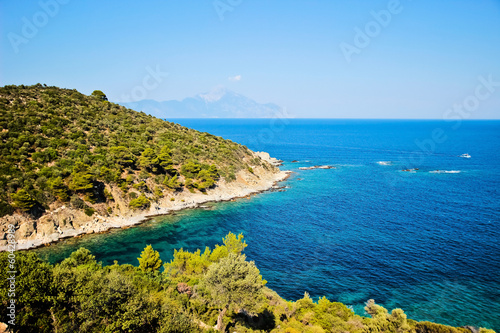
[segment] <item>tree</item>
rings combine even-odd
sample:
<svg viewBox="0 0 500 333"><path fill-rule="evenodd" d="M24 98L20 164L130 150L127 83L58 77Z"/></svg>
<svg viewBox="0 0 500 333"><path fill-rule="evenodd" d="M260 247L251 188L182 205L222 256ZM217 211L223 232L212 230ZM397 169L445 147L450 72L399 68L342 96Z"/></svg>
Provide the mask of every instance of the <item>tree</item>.
<svg viewBox="0 0 500 333"><path fill-rule="evenodd" d="M177 175L176 175L169 179L169 178L170 177L166 176L164 181L163 184L169 188L172 189L176 190L181 188L183 184L179 181Z"/></svg>
<svg viewBox="0 0 500 333"><path fill-rule="evenodd" d="M142 193L139 197L130 201L129 205L131 208L144 209L149 207L150 206L150 202L148 198L143 194Z"/></svg>
<svg viewBox="0 0 500 333"><path fill-rule="evenodd" d="M216 165L213 164L209 166L208 171L211 177L215 180L217 180L219 177L219 173L217 168Z"/></svg>
<svg viewBox="0 0 500 333"><path fill-rule="evenodd" d="M141 256L138 259L139 263L139 267L142 271L147 272L153 272L158 271L162 264L162 260L160 259L160 255L158 251L155 251L151 245L149 245L141 252Z"/></svg>
<svg viewBox="0 0 500 333"><path fill-rule="evenodd" d="M27 191L23 189L19 189L17 192L11 195L13 201L13 205L14 207L22 209L24 211L29 211L36 203L36 202L30 195Z"/></svg>
<svg viewBox="0 0 500 333"><path fill-rule="evenodd" d="M211 302L219 311L216 328L220 331L224 330L223 318L228 310L233 311L243 309L250 314L254 314L261 304L260 299L265 282L262 278L259 271L253 262L247 262L245 255L238 255L234 253L230 253L227 257L222 259L217 263L211 265L200 283L201 287L208 291L211 298Z"/></svg>
<svg viewBox="0 0 500 333"><path fill-rule="evenodd" d="M391 332L406 333L411 331L411 328L407 322L407 317L405 313L400 309L396 309L392 310L391 315L388 314L388 310L381 306L376 304L375 305L375 300L371 299L366 303L365 310L373 319L368 323L367 328L367 332Z"/></svg>
<svg viewBox="0 0 500 333"><path fill-rule="evenodd" d="M201 169L201 165L199 163L191 161L190 161L181 166L181 174L188 178L196 178Z"/></svg>
<svg viewBox="0 0 500 333"><path fill-rule="evenodd" d="M202 170L198 173L198 177L201 181L198 185L198 189L201 191L203 191L214 186L215 184L215 180L214 180L208 170Z"/></svg>
<svg viewBox="0 0 500 333"><path fill-rule="evenodd" d="M91 95L102 101L108 101L108 99L106 95L100 90L94 90Z"/></svg>
<svg viewBox="0 0 500 333"><path fill-rule="evenodd" d="M135 164L136 158L129 150L127 147L123 146L113 146L115 147L110 147L109 151L111 155L118 164L125 166L132 166Z"/></svg>
<svg viewBox="0 0 500 333"><path fill-rule="evenodd" d="M157 163L158 159L156 155L156 154L152 148L146 148L142 153L140 158L139 159L139 166L146 168L152 171L153 172L157 172L158 165Z"/></svg>
<svg viewBox="0 0 500 333"><path fill-rule="evenodd" d="M10 299L15 299L15 326L11 326L15 332L53 332L51 325L52 321L49 310L52 307L51 296L55 294L55 288L53 282L52 266L41 260L35 252L29 251L15 252L15 262L9 257L9 252L4 252L0 253L0 264L3 268L0 272L0 278L2 282L0 285L0 314L3 322L9 320L8 314L10 311L7 305ZM11 280L14 275L16 280ZM17 272L15 275L11 271Z"/></svg>
<svg viewBox="0 0 500 333"><path fill-rule="evenodd" d="M97 263L95 259L95 256L91 254L91 253L88 249L81 247L76 251L72 252L70 256L61 262L61 267L67 268L72 267L76 267L82 265L96 265Z"/></svg>
<svg viewBox="0 0 500 333"><path fill-rule="evenodd" d="M74 191L85 191L89 190L93 188L92 178L94 177L89 172L89 167L88 165L78 161L73 168L73 171L71 175L71 180L69 184L69 188Z"/></svg>
<svg viewBox="0 0 500 333"><path fill-rule="evenodd" d="M244 237L242 233L241 233L237 236L231 232L229 232L223 240L224 245L225 245L230 253L241 254L242 252L247 246L246 242L243 239Z"/></svg>
<svg viewBox="0 0 500 333"><path fill-rule="evenodd" d="M58 178L51 178L47 183L53 194L61 201L68 201L69 197L68 193L68 189L64 183L61 177L56 177Z"/></svg>
<svg viewBox="0 0 500 333"><path fill-rule="evenodd" d="M160 154L158 154L157 159L157 163L168 173L172 174L172 172L176 172L177 171L173 168L173 164L172 157L171 159L172 154L169 148L165 146L161 148Z"/></svg>

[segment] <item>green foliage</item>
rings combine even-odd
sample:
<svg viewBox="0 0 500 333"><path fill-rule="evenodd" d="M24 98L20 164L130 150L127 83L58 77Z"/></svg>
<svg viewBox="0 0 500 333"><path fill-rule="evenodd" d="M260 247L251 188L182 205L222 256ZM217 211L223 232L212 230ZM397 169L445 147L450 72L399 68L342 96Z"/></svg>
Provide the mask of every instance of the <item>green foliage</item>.
<svg viewBox="0 0 500 333"><path fill-rule="evenodd" d="M12 206L6 202L2 200L0 200L0 217L11 214L15 211L14 210Z"/></svg>
<svg viewBox="0 0 500 333"><path fill-rule="evenodd" d="M91 95L102 101L108 101L108 100L105 94L100 90L94 90Z"/></svg>
<svg viewBox="0 0 500 333"><path fill-rule="evenodd" d="M70 199L70 202L71 206L77 209L84 209L88 207L82 199L77 195L73 195Z"/></svg>
<svg viewBox="0 0 500 333"><path fill-rule="evenodd" d="M237 236L231 232L229 232L223 240L224 245L225 245L230 253L239 254L243 253L242 252L247 246L246 242L243 239L244 237L242 233L241 233Z"/></svg>
<svg viewBox="0 0 500 333"><path fill-rule="evenodd" d="M410 326L407 321L407 317L403 310L399 309L394 309L389 316L387 309L382 307L382 306L375 304L375 300L371 299L366 303L365 310L371 316L373 320L368 323L367 328L367 332L396 332L400 333L411 332L412 330Z"/></svg>
<svg viewBox="0 0 500 333"><path fill-rule="evenodd" d="M60 177L48 179L47 183L48 187L52 190L53 195L57 197L57 199L64 202L69 200L69 190L67 186L63 183L62 177L58 176Z"/></svg>
<svg viewBox="0 0 500 333"><path fill-rule="evenodd" d="M82 247L78 249L78 250L74 252L67 258L61 262L61 267L65 267L67 268L72 267L76 267L82 265L97 265L95 258L88 249Z"/></svg>
<svg viewBox="0 0 500 333"><path fill-rule="evenodd" d="M139 264L139 268L144 272L151 272L158 271L162 264L162 260L160 258L159 252L154 250L152 246L148 245L142 252L140 257L138 258Z"/></svg>
<svg viewBox="0 0 500 333"><path fill-rule="evenodd" d="M162 198L164 196L163 192L160 187L156 186L155 186L154 190L154 194L156 198Z"/></svg>
<svg viewBox="0 0 500 333"><path fill-rule="evenodd" d="M183 185L178 179L177 175L174 176L170 178L168 177L170 176L166 176L164 181L163 182L164 185L171 189L176 190L180 189Z"/></svg>
<svg viewBox="0 0 500 333"><path fill-rule="evenodd" d="M181 174L186 177L189 178L196 178L198 174L201 170L201 166L202 165L197 162L191 161L189 161L182 166L181 170Z"/></svg>
<svg viewBox="0 0 500 333"><path fill-rule="evenodd" d="M20 189L15 193L11 195L13 202L13 206L20 209L24 211L29 211L36 203L36 202L26 190L22 189Z"/></svg>
<svg viewBox="0 0 500 333"><path fill-rule="evenodd" d="M16 252L14 261L9 260L9 252L4 252L0 253L0 264L3 268L0 272L0 278L2 282L0 285L0 313L3 323L9 319L7 305L11 298L16 300L15 305L15 327L16 332L54 332L51 328L52 320L48 311L52 303L52 297L55 293L55 288L52 282L53 279L52 266L38 258L37 254L31 252ZM11 291L8 278L12 277L15 274L15 287ZM9 273L9 271L16 271L16 274Z"/></svg>
<svg viewBox="0 0 500 333"><path fill-rule="evenodd" d="M105 189L104 192L104 194L107 200L114 201L114 198L110 191L107 189Z"/></svg>
<svg viewBox="0 0 500 333"><path fill-rule="evenodd" d="M262 290L265 284L259 271L253 262L247 262L244 255L238 255L231 252L227 257L222 259L217 263L212 264L203 278L200 283L200 287L208 292L211 304L219 309L219 317L217 323L217 330L223 330L223 318L227 310L233 311L237 309L243 309L250 314L254 314L260 307L263 300Z"/></svg>
<svg viewBox="0 0 500 333"><path fill-rule="evenodd" d="M185 251L181 248L180 250L174 250L173 259L169 263L165 264L165 275L174 278L182 275L186 277L193 278L205 272L208 267L211 263L209 259L210 251L207 247L202 255L200 249L192 253Z"/></svg>
<svg viewBox="0 0 500 333"><path fill-rule="evenodd" d="M8 320L8 305L12 296L16 298L16 325L12 327L14 332L122 332L139 333L162 332L214 332L213 325L220 331L236 332L307 333L333 332L372 333L470 333L469 329L409 320L401 309L395 309L390 313L372 300L368 301L365 309L371 318L358 316L343 304L330 301L323 296L315 303L307 293L296 302L283 300L278 294L264 286L265 282L253 262L246 261L245 256L239 254L244 248L243 237L229 233L224 239L224 245L218 245L212 250L190 252L182 250L175 251L173 261L164 265L165 271L162 275L158 272L162 262L158 253L149 244L139 256L139 267L115 264L103 267L86 248L80 248L60 263L53 266L39 259L34 251L15 252L15 260L11 259L14 254L6 252L0 253L0 266L8 269L0 269L0 279L7 282L11 275L8 270L16 270L15 295L9 295L9 283L0 283L0 315ZM495 333L491 330L480 328L479 333Z"/></svg>
<svg viewBox="0 0 500 333"><path fill-rule="evenodd" d="M145 209L149 207L150 207L150 200L143 194L141 194L138 198L131 200L129 204L130 207L136 209Z"/></svg>
<svg viewBox="0 0 500 333"><path fill-rule="evenodd" d="M185 188L184 181L190 191L200 190L204 192L215 186L221 174L228 180L235 179L234 173L246 167L246 163L253 158L246 147L206 133L202 133L128 109L107 101L104 92L95 90L89 97L75 91L40 85L29 86L6 86L0 88L0 151L0 202L0 215L11 214L15 208L28 210L36 204L46 207L57 201L64 202L76 194L85 194L90 202L102 203L105 199L112 200L101 191L118 185L125 195L137 179L153 186L165 184L170 189L180 191ZM18 207L14 201L18 189L24 189L28 195L17 202ZM127 183L122 180L129 175L133 180ZM141 189L144 193L150 190Z"/></svg>
<svg viewBox="0 0 500 333"><path fill-rule="evenodd" d="M91 216L95 213L95 209L94 209L90 207L86 207L84 210L84 212L87 216Z"/></svg>
<svg viewBox="0 0 500 333"><path fill-rule="evenodd" d="M127 147L123 146L115 146L109 148L109 152L111 156L115 162L122 166L129 166L133 167L137 159L130 151Z"/></svg>
<svg viewBox="0 0 500 333"><path fill-rule="evenodd" d="M416 323L415 328L416 333L470 333L469 329L455 327L424 321ZM481 329L486 331L490 331L492 330Z"/></svg>
<svg viewBox="0 0 500 333"><path fill-rule="evenodd" d="M76 192L80 192L90 190L93 188L92 178L94 177L89 172L89 166L83 163L78 161L76 162L71 175L70 179L69 188Z"/></svg>

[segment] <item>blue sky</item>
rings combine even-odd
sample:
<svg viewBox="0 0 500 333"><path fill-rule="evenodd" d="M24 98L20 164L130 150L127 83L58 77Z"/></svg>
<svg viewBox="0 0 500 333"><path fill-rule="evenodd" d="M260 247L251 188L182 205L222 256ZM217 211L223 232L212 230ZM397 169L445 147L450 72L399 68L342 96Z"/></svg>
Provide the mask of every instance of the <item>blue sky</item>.
<svg viewBox="0 0 500 333"><path fill-rule="evenodd" d="M66 0L18 1L0 0L0 85L44 83L78 90L88 95L95 89L103 90L113 102L142 97L161 101L189 97L221 85L263 103L272 102L279 104L297 117L365 118L426 118L461 117L465 119L500 119L500 0L455 1L407 0L375 1L339 0L305 1L225 0L187 1L173 0L151 1L84 1Z"/></svg>

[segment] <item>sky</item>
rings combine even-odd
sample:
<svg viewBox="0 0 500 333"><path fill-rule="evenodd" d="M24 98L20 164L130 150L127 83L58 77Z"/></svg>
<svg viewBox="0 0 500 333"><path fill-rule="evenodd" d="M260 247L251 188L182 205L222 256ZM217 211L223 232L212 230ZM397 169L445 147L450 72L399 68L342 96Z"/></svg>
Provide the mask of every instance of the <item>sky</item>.
<svg viewBox="0 0 500 333"><path fill-rule="evenodd" d="M392 0L388 1L328 0L224 0L98 1L52 0L30 1L0 0L0 85L41 83L74 89L86 94L98 89L103 91L111 101L135 101L139 99L178 100L209 91L214 87L223 86L262 103L272 102L284 107L290 115L297 117L344 118L484 119L500 119L500 0Z"/></svg>

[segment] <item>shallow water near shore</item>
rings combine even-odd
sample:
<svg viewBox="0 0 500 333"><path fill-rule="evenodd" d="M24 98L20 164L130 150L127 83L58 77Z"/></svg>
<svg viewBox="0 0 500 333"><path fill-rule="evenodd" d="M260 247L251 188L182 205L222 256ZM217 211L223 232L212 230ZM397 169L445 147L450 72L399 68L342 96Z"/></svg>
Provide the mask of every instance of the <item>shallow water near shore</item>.
<svg viewBox="0 0 500 333"><path fill-rule="evenodd" d="M266 151L285 162L282 169L296 172L283 184L290 187L283 192L265 192L250 198L229 202L208 204L211 209L192 209L153 219L133 228L67 240L35 251L52 262L60 261L80 246L87 247L103 264L112 264L114 260L135 265L142 249L149 243L159 251L163 260L171 260L174 248L194 250L219 243L228 232L244 233L248 246L245 252L250 260L254 260L270 287L287 299L300 299L306 290L313 297L325 296L352 306L357 313L363 314L364 302L371 298L389 309L401 307L411 319L433 321L445 324L483 326L500 331L500 164L500 121L464 121L456 131L451 127L454 123L434 121L261 119L253 120L215 119L185 119L174 121L204 132L208 132L246 145L254 151ZM334 165L335 169L299 170L313 165ZM443 131L438 141L432 133L439 129ZM468 159L458 156L468 152L472 157Z"/></svg>

